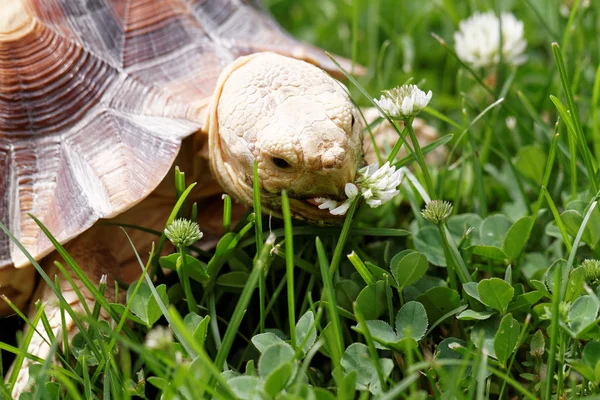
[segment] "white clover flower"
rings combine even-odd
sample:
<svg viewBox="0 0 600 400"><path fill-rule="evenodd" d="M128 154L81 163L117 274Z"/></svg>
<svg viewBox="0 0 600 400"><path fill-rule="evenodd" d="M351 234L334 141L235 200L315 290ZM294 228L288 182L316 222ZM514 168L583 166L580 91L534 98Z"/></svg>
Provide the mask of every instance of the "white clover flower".
<svg viewBox="0 0 600 400"><path fill-rule="evenodd" d="M164 231L167 238L171 241L173 245L179 247L183 246L186 247L191 245L202 238L203 234L200 229L197 223L186 219L181 218L173 221Z"/></svg>
<svg viewBox="0 0 600 400"><path fill-rule="evenodd" d="M167 350L173 341L173 334L171 330L167 327L160 325L158 325L148 332L146 336L145 343L146 346L151 349L158 349Z"/></svg>
<svg viewBox="0 0 600 400"><path fill-rule="evenodd" d="M359 185L362 196L370 207L375 208L389 201L394 197L399 194L398 186L400 185L402 177L402 171L398 170L387 161L380 169L377 164L370 165L359 170L359 177L356 182Z"/></svg>
<svg viewBox="0 0 600 400"><path fill-rule="evenodd" d="M363 197L368 205L372 208L376 208L389 201L394 197L400 193L396 188L400 185L402 178L402 169L398 170L387 161L381 168L376 163L363 168L358 171L358 177L354 183L347 183L345 186L345 192L347 199L341 203L332 199L322 198L314 198L313 201L317 203L320 209L329 209L332 215L344 215L348 210L352 202L359 195Z"/></svg>
<svg viewBox="0 0 600 400"><path fill-rule="evenodd" d="M379 100L373 99L378 106L391 118L396 119L406 119L414 116L424 109L428 104L432 97L432 92L425 93L415 85L403 85L389 90L385 90Z"/></svg>
<svg viewBox="0 0 600 400"><path fill-rule="evenodd" d="M458 57L463 61L470 64L475 68L496 66L500 61L499 49L500 45L500 21L494 12L480 13L476 12L469 18L460 22L458 31L454 33L455 47ZM521 65L526 59L524 53L527 43L524 39L524 27L523 22L519 20L511 13L503 12L501 16L502 34L502 57L504 62L511 65Z"/></svg>

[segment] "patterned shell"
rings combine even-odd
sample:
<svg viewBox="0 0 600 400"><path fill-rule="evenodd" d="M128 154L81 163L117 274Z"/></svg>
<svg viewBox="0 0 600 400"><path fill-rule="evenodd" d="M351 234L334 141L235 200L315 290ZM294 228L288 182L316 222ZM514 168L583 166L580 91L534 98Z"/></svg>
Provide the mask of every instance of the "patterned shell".
<svg viewBox="0 0 600 400"><path fill-rule="evenodd" d="M143 199L157 186L169 169L178 151L182 138L202 127L201 109L207 105L222 68L239 56L266 50L305 59L328 69L335 68L320 50L298 42L285 33L257 4L249 0L0 0L0 174L0 220L37 260L53 250L51 244L28 214L36 216L60 242L65 242L87 229L99 219L114 217ZM5 233L0 230L0 267L27 265L27 259Z"/></svg>

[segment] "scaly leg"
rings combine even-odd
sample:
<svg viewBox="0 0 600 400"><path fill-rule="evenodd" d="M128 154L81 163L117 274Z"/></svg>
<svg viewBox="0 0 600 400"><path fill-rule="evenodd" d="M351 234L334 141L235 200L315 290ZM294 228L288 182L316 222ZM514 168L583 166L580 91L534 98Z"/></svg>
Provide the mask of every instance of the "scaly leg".
<svg viewBox="0 0 600 400"><path fill-rule="evenodd" d="M127 283L131 283L140 277L141 269L130 243L119 227L99 223L64 247L93 284L97 287L103 274L107 275L108 281L105 297L111 300L115 298L114 287L114 276ZM162 196L152 196L111 222L139 225L161 232L173 206L173 201ZM201 244L214 243L222 235L221 200L220 195L207 199L201 200L198 222L205 234ZM46 306L45 311L55 337L62 338L62 326L59 302L54 294L45 282L41 282L31 301L41 300ZM53 253L45 259L43 264L48 276L54 281L54 277L58 276L62 293L69 305L78 313L84 313L84 308L68 280L58 270L53 262L58 261L68 269L65 263L57 253ZM157 242L157 237L139 230L127 229L128 233L142 260L146 261L153 241ZM27 352L45 360L50 351L49 339L41 337L36 331ZM21 392L28 390L30 384L28 370L33 361L27 359L20 371L18 380L13 391L13 395L16 399ZM95 300L80 281L73 276L75 283L84 296L89 309L93 308ZM66 328L69 332L69 338L73 337L77 331L75 324L70 316L66 313ZM233 215L234 223L243 214L244 206L235 205ZM38 310L32 305L29 318L33 319ZM40 323L36 329L45 335L45 329ZM169 244L164 248L165 253L173 249ZM124 300L124 291L120 291L119 296Z"/></svg>
<svg viewBox="0 0 600 400"><path fill-rule="evenodd" d="M69 253L93 284L97 287L103 274L107 276L107 288L105 294L106 299L115 299L114 286L114 277L128 279L133 272L122 268L117 259L102 241L97 241L96 231L92 230L73 241L66 248ZM54 253L44 261L45 269L50 279L54 281L57 276L60 289L66 301L77 314L85 314L85 309L67 278L55 266L54 261L58 261L66 266L61 257ZM60 305L58 300L50 288L43 281L38 287L33 297L34 301L38 299L45 305L45 312L54 336L59 339L63 337ZM31 354L45 360L51 352L50 342L45 329L40 320L27 350ZM17 398L30 387L29 376L29 367L35 362L26 358L20 370L12 394L13 398ZM84 297L88 309L92 310L95 302L94 298L81 282L72 274L75 284ZM69 341L77 331L72 317L65 311L65 328L68 332ZM38 311L33 303L30 307L29 318L32 321ZM124 297L122 290L119 297ZM107 314L101 317L106 318Z"/></svg>

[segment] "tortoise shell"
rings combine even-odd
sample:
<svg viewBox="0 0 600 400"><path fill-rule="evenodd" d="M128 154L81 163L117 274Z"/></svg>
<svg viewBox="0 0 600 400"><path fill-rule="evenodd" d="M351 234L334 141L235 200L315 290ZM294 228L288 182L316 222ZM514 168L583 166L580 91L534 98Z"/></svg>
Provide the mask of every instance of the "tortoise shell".
<svg viewBox="0 0 600 400"><path fill-rule="evenodd" d="M255 2L239 0L0 0L0 186L0 220L34 258L39 259L52 250L52 245L28 214L36 216L61 243L73 238L94 224L98 219L114 217L142 200L158 185L173 163L182 139L203 127L202 109L208 104L222 68L239 56L266 50L303 59L331 70L335 68L322 51L294 40ZM27 259L5 233L0 231L0 267L28 265Z"/></svg>

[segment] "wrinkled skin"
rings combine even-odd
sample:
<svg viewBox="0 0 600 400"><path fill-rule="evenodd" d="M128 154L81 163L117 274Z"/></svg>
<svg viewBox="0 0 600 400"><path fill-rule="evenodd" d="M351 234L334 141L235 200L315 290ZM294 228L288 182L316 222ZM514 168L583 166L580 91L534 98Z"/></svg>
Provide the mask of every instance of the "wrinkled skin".
<svg viewBox="0 0 600 400"><path fill-rule="evenodd" d="M310 200L319 196L343 201L345 184L354 180L357 169L363 165L363 128L359 121L358 114L345 88L322 70L305 62L270 53L259 53L248 57L240 58L222 73L209 112L208 120L209 146L211 170L223 189L247 204L253 204L252 176L254 159L257 161L262 205L267 211L279 216L281 207L281 191L286 189L290 198L291 213L294 217L321 224L334 223L344 216L333 216L326 210L321 210Z"/></svg>

